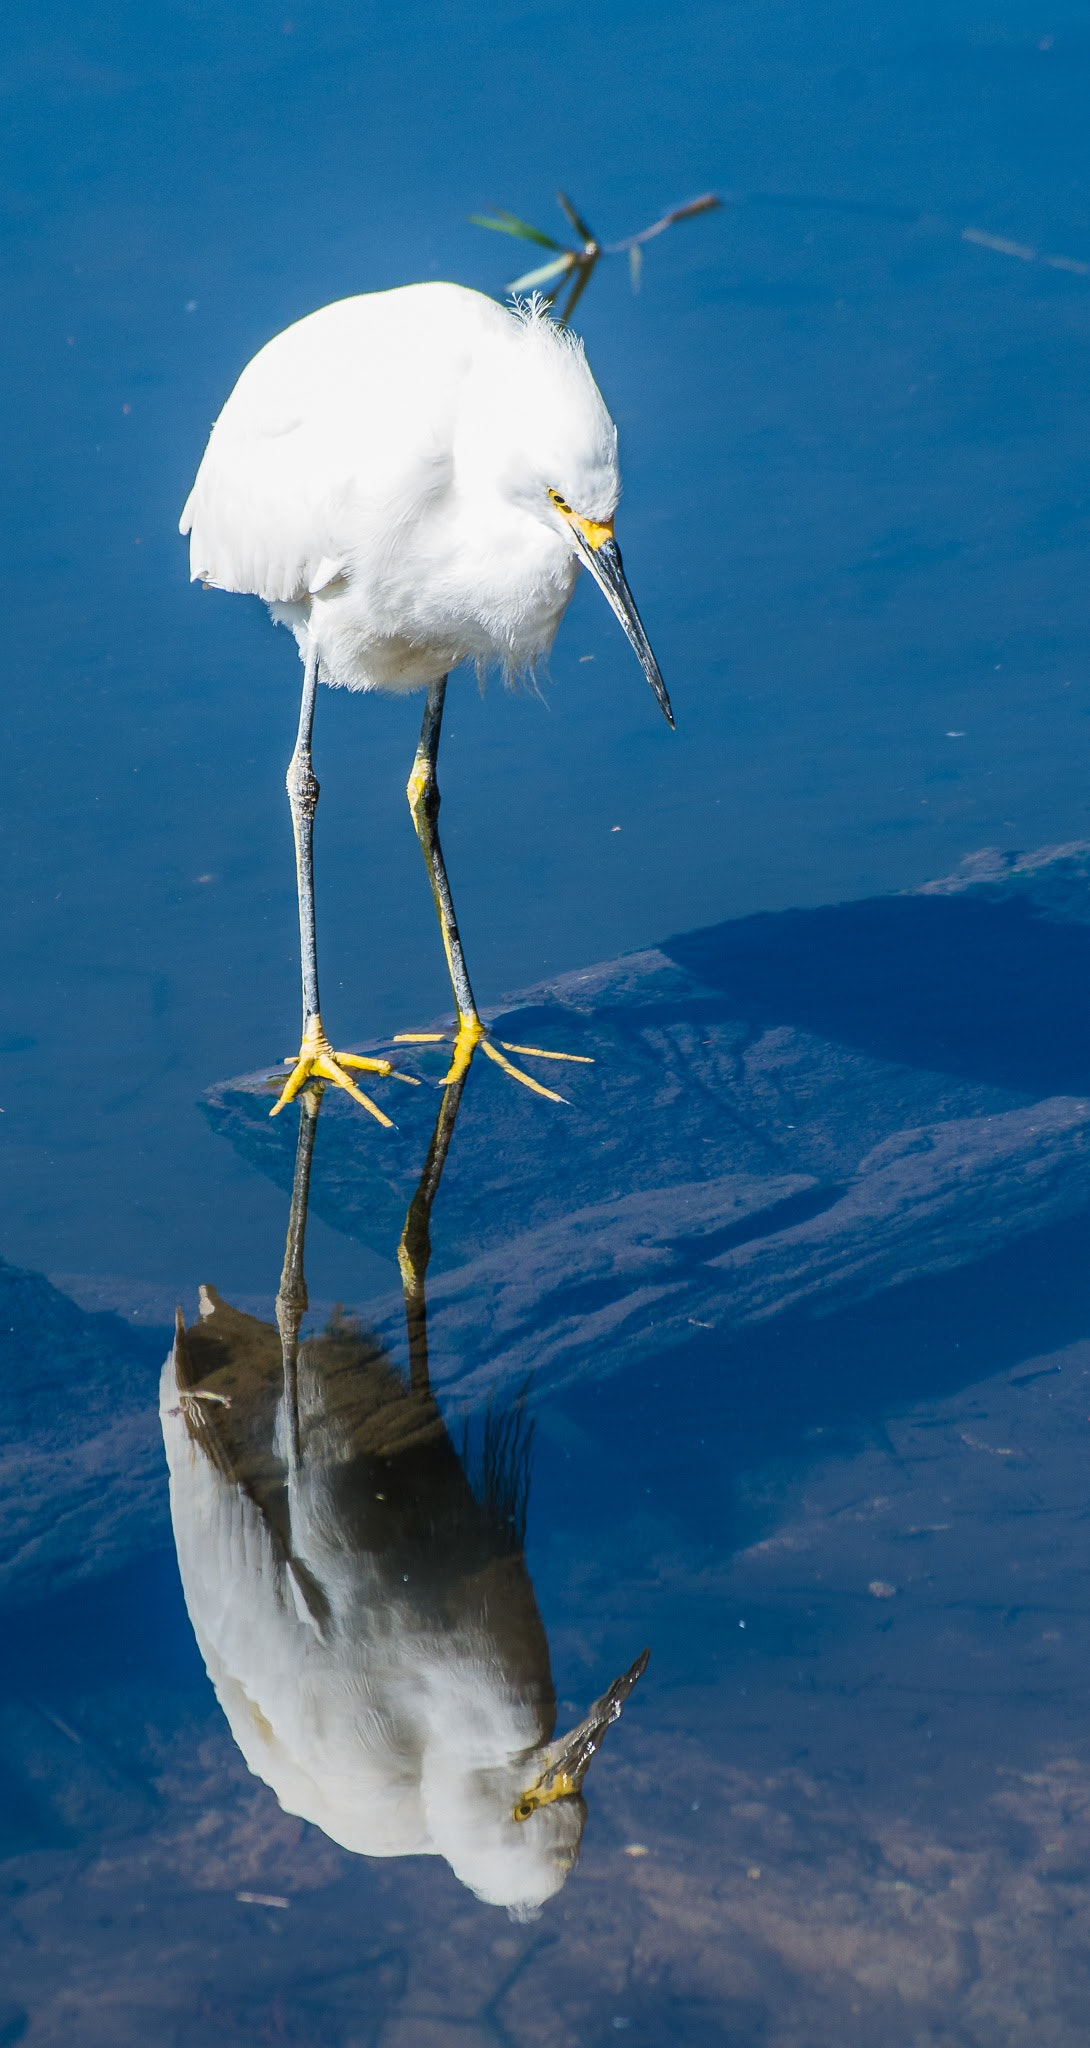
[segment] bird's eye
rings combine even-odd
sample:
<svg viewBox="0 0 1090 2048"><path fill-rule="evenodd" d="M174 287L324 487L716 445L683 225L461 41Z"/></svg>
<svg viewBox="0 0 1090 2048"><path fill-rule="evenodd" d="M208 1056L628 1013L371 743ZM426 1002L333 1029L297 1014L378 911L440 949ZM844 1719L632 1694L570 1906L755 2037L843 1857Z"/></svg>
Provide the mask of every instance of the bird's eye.
<svg viewBox="0 0 1090 2048"><path fill-rule="evenodd" d="M554 490L550 489L548 493L551 500L560 512L567 516L571 516L571 508L561 496L559 493Z"/></svg>

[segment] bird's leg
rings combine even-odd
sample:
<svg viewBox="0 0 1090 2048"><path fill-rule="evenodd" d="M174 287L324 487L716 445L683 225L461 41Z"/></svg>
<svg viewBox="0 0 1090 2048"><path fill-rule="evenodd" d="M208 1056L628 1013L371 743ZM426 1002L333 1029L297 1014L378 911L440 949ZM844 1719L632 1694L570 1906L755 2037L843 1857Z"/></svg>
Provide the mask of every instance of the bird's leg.
<svg viewBox="0 0 1090 2048"><path fill-rule="evenodd" d="M308 1080L318 1077L344 1089L381 1123L391 1128L391 1120L353 1082L346 1069L365 1070L388 1076L393 1072L390 1061L335 1052L324 1031L320 1012L314 903L313 828L320 787L312 767L311 742L318 675L318 648L312 636L307 649L298 733L286 780L294 833L301 949L303 1030L299 1055L271 1113L275 1115L298 1094Z"/></svg>
<svg viewBox="0 0 1090 2048"><path fill-rule="evenodd" d="M448 1154L466 1080L468 1061L454 1082L445 1085L424 1168L408 1210L398 1247L398 1261L403 1284L410 1368L410 1383L414 1392L430 1395L425 1281L431 1254L430 1222L433 1205Z"/></svg>
<svg viewBox="0 0 1090 2048"><path fill-rule="evenodd" d="M447 680L445 676L428 687L420 738L406 790L415 829L424 855L457 1009L458 1021L453 1060L446 1081L451 1084L465 1075L476 1047L484 1035L468 973L438 830L438 818L441 801L437 778L437 759Z"/></svg>
<svg viewBox="0 0 1090 2048"><path fill-rule="evenodd" d="M419 743L407 787L409 806L426 863L457 1008L458 1023L451 1066L445 1078L446 1086L464 1078L478 1045L498 1065L532 1091L554 1102L565 1099L513 1065L487 1034L479 1015L468 974L438 830L438 818L441 800L437 777L437 760L447 680L445 676L428 687ZM581 1056L547 1052L536 1047L506 1047L527 1054L592 1063ZM411 1043L437 1042L439 1034L406 1033L397 1035L394 1042Z"/></svg>
<svg viewBox="0 0 1090 2048"><path fill-rule="evenodd" d="M311 1170L318 1117L324 1084L312 1081L302 1092L291 1203L283 1266L276 1303L276 1319L281 1340L284 1383L284 1400L288 1427L289 1461L293 1468L299 1464L300 1446L297 1377L299 1329L309 1304L304 1269L304 1253Z"/></svg>

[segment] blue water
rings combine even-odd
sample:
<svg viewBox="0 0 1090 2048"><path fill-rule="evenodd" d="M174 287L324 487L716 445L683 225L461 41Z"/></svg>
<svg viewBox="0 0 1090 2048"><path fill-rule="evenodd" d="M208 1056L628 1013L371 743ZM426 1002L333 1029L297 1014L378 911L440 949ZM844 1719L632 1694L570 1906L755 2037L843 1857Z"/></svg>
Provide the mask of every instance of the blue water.
<svg viewBox="0 0 1090 2048"><path fill-rule="evenodd" d="M52 1L6 25L3 76L7 635L5 970L0 1575L7 1641L0 1720L0 2043L297 2042L411 2048L679 2042L695 2048L1072 2044L1084 2038L1090 1867L1083 1457L1090 1350L1085 1250L1090 738L1085 582L1090 196L1085 167L1086 11L841 4L587 9L568 5L69 8ZM647 1644L652 1661L588 1772L581 1858L536 1921L481 1902L442 1857L356 1855L287 1811L247 1765L212 1689L179 1581L156 1402L176 1301L194 1324L202 1281L272 1338L298 1125L268 1122L265 1076L293 1046L298 1001L293 872L283 783L300 682L294 647L251 602L191 589L176 523L211 421L244 361L287 321L344 293L443 276L495 293L531 259L465 217L501 205L558 229L557 184L612 238L708 188L730 202L651 243L638 297L620 260L600 266L578 320L622 437L624 558L679 718L671 736L597 592L578 590L539 698L454 680L442 745L443 834L477 993L526 1039L593 1054L554 1109L474 1065L431 1218L430 1379L469 1522L488 1416L519 1415L529 1443L529 1502L516 1549L488 1523L498 1572L524 1556L564 1732ZM403 793L420 707L328 693L319 702L317 862L326 1019L338 1043L370 1042L445 1014L450 994ZM438 1064L388 1134L327 1098L316 1135L305 1252L311 1346L338 1302L358 1312L397 1372L409 1364L395 1250L438 1107ZM291 1490L284 1444L254 1392L265 1506ZM193 1455L229 1462L214 1401Z"/></svg>

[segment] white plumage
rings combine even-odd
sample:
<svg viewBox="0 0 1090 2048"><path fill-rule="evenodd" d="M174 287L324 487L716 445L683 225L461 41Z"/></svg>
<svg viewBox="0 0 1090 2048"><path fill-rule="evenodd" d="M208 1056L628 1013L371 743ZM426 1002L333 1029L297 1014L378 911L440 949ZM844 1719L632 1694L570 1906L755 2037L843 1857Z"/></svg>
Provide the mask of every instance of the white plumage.
<svg viewBox="0 0 1090 2048"><path fill-rule="evenodd" d="M472 992L438 834L437 756L448 672L464 661L499 662L508 675L532 668L547 653L583 562L615 611L670 724L670 701L626 581L612 526L620 489L615 430L579 344L534 304L510 310L456 285L434 282L348 299L313 313L270 341L245 369L215 425L180 524L191 537L191 576L206 585L256 595L295 633L305 665L299 731L287 778L296 848L302 963L303 1030L299 1054L273 1115L314 1076L347 1090L380 1120L390 1121L351 1078L360 1068L389 1075L390 1062L335 1052L321 1020L314 910L313 831L318 790L310 749L318 681L364 690L428 691L408 793L438 912L459 1017L450 1077L465 1069L477 1045L536 1093L561 1099L490 1045Z"/></svg>
<svg viewBox="0 0 1090 2048"><path fill-rule="evenodd" d="M525 669L547 652L574 585L578 563L569 526L550 491L587 522L609 523L620 493L615 431L578 342L534 309L509 311L478 292L435 282L347 299L312 313L269 342L247 366L218 418L180 525L191 537L191 576L214 587L257 595L303 639L308 628L317 636L323 679L358 689L411 689L433 681L467 658Z"/></svg>
<svg viewBox="0 0 1090 2048"><path fill-rule="evenodd" d="M296 1450L285 1405L279 1332L203 1290L201 1324L179 1336L161 1377L161 1417L170 1478L171 1515L187 1609L216 1695L249 1769L271 1787L284 1809L315 1824L345 1849L371 1856L441 1854L478 1897L526 1914L558 1891L577 1856L586 1811L580 1798L559 1799L517 1823L511 1809L545 1759L556 1713L547 1642L521 1551L515 1495L502 1469L493 1468L484 1498L471 1486L430 1395L408 1391L374 1341L347 1324L299 1345Z"/></svg>

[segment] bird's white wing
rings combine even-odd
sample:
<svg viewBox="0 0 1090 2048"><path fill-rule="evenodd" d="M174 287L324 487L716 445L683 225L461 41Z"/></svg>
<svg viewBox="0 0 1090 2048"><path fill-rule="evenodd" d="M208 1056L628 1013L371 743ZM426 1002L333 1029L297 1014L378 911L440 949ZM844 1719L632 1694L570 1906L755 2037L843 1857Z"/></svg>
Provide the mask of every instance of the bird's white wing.
<svg viewBox="0 0 1090 2048"><path fill-rule="evenodd" d="M173 1352L163 1368L160 1412L169 1471L171 1515L186 1606L209 1677L249 1770L271 1787L284 1810L315 1823L337 1843L355 1852L382 1855L428 1852L431 1847L419 1796L419 1760L368 1679L366 1650L325 1637L308 1604L308 1589L254 1501L207 1456L181 1414Z"/></svg>
<svg viewBox="0 0 1090 2048"><path fill-rule="evenodd" d="M343 300L310 315L270 341L244 370L215 425L181 520L181 532L191 534L191 578L231 591L254 593L270 603L297 603L343 574L376 566L399 529L448 485L451 473L452 426L463 381L482 330L511 318L501 307L459 287L436 283Z"/></svg>

